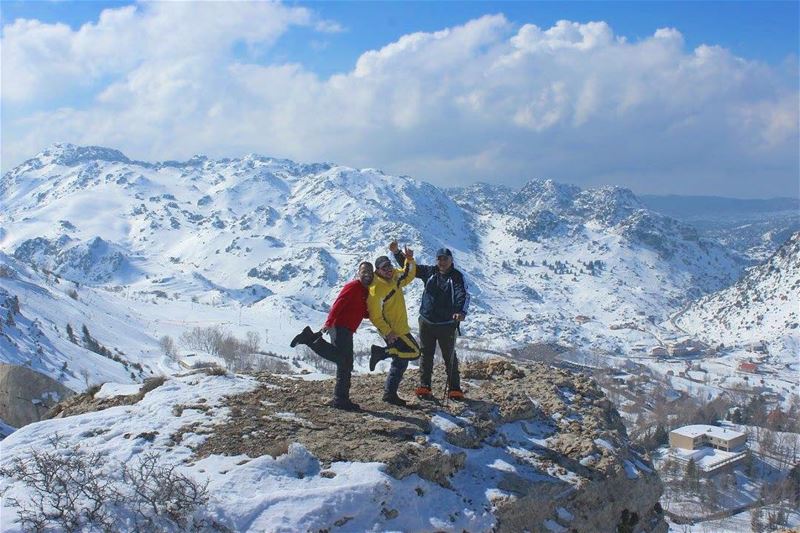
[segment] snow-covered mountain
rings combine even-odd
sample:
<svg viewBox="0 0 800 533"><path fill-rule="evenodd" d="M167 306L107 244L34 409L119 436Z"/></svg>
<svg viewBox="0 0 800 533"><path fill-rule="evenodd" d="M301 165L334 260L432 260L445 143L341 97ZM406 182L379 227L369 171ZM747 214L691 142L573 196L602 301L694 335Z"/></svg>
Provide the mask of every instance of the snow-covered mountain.
<svg viewBox="0 0 800 533"><path fill-rule="evenodd" d="M800 231L800 198L748 199L735 199L722 197L669 195L665 196L644 195L639 198L648 208L679 220L696 228L700 235L718 242L755 264L764 262L795 232Z"/></svg>
<svg viewBox="0 0 800 533"><path fill-rule="evenodd" d="M319 324L342 283L353 276L358 263L386 253L386 244L395 238L415 249L419 262L432 264L434 250L445 245L454 251L456 265L466 273L474 303L464 327L465 340L500 347L530 342L553 342L623 354L631 344L650 343L667 317L690 299L726 287L737 279L744 265L715 242L701 238L690 226L646 209L630 191L614 187L584 190L546 180L532 180L519 191L483 184L445 191L406 176L391 176L374 169L357 169L331 164L306 164L260 156L214 160L198 155L185 162L135 162L114 149L56 144L4 175L0 183L0 257L9 276L0 276L0 289L20 299L25 316L38 322L53 348L53 364L75 360L66 332L67 322L77 332L85 324L99 343L148 369L166 364L158 359L157 339L166 333L176 338L191 327L221 324L238 334L256 330L269 351L286 353L288 341L305 323ZM406 298L413 318L421 284L413 283ZM30 357L20 342L12 355L4 351L3 360ZM363 347L375 341L375 335L359 334L355 341Z"/></svg>
<svg viewBox="0 0 800 533"><path fill-rule="evenodd" d="M797 355L800 345L797 341L800 328L800 231L791 236L766 262L751 269L733 286L706 296L692 303L676 320L681 327L688 331L714 341L732 344L747 342L778 341L789 343L789 349Z"/></svg>

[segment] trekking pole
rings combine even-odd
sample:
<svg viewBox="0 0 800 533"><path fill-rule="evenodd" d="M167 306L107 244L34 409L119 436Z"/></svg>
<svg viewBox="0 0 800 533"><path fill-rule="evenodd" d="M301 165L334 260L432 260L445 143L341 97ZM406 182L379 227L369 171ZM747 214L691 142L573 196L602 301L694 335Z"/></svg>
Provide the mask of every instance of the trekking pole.
<svg viewBox="0 0 800 533"><path fill-rule="evenodd" d="M444 388L442 400L445 406L449 406L449 399L447 393L449 388L450 376L450 372L447 371L447 366L446 368L446 377L445 388Z"/></svg>

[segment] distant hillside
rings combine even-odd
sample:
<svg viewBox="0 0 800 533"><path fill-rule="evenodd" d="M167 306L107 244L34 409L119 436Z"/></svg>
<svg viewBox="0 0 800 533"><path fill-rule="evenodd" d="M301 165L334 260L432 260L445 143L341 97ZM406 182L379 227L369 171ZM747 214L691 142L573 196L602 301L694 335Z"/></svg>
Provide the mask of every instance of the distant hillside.
<svg viewBox="0 0 800 533"><path fill-rule="evenodd" d="M800 231L785 242L766 263L750 269L745 276L733 286L706 296L693 303L677 320L678 324L686 330L716 341L728 344L765 341L769 342L791 335L796 338L800 328ZM797 349L796 340L787 340L793 347Z"/></svg>
<svg viewBox="0 0 800 533"><path fill-rule="evenodd" d="M800 230L800 199L795 198L753 199L738 199L703 196L661 196L645 195L640 197L642 203L650 209L680 220L695 227L703 237L719 242L753 263L763 262L784 242L794 233Z"/></svg>
<svg viewBox="0 0 800 533"><path fill-rule="evenodd" d="M650 209L678 218L704 217L720 215L732 215L736 216L760 213L772 213L784 211L800 211L800 199L784 197L768 199L739 199L711 196L651 195L638 195L641 202Z"/></svg>

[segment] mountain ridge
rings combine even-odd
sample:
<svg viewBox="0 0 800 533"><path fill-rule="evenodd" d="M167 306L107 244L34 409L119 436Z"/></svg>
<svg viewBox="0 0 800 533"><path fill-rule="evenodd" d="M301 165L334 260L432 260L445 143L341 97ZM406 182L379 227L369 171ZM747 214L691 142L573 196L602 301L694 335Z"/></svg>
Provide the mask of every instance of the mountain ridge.
<svg viewBox="0 0 800 533"><path fill-rule="evenodd" d="M745 264L716 243L700 238L691 227L646 209L631 191L614 186L586 190L548 180L532 180L519 191L488 185L443 190L406 176L391 176L377 169L358 169L326 163L306 164L257 155L220 159L196 156L186 165L139 163L112 149L68 146L46 149L39 163L22 165L3 176L0 197L8 208L0 216L0 250L40 272L15 268L19 278L31 283L48 283L41 269L69 280L110 313L127 317L145 336L111 338L113 330L98 323L96 335L107 344L114 342L139 364L157 366L157 339L166 333L176 338L197 323L222 322L241 335L258 323L269 350L283 354L294 329L320 322L342 283L351 279L358 263L386 253L386 244L395 238L415 249L420 263L431 263L433 252L444 245L454 251L456 266L466 274L473 296L463 342L499 349L535 342L550 342L602 353L625 353L635 346L651 344L671 330L667 318L690 299L731 285ZM63 337L66 324L55 312L30 308L45 318L53 334ZM422 285L413 282L406 297L413 326ZM14 295L28 290L18 281L0 281ZM369 333L355 337L357 346L372 344ZM620 330L618 323L636 326ZM245 317L231 321L230 313ZM71 156L59 159L58 150ZM90 159L98 153L107 159Z"/></svg>

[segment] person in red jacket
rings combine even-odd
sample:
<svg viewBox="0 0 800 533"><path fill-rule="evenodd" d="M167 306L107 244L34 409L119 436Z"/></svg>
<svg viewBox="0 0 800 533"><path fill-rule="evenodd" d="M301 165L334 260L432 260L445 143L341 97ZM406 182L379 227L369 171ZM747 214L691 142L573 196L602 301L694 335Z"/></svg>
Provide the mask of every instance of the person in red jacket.
<svg viewBox="0 0 800 533"><path fill-rule="evenodd" d="M321 357L337 364L336 381L333 399L329 405L336 408L351 411L357 411L361 408L349 398L354 355L353 346L353 335L364 318L368 318L367 301L368 289L374 278L373 265L368 262L361 262L358 269L358 278L345 284L331 307L326 321L319 332L315 332L308 326L290 342L290 346L294 347L298 344L305 344ZM322 338L325 331L330 336L330 343Z"/></svg>

